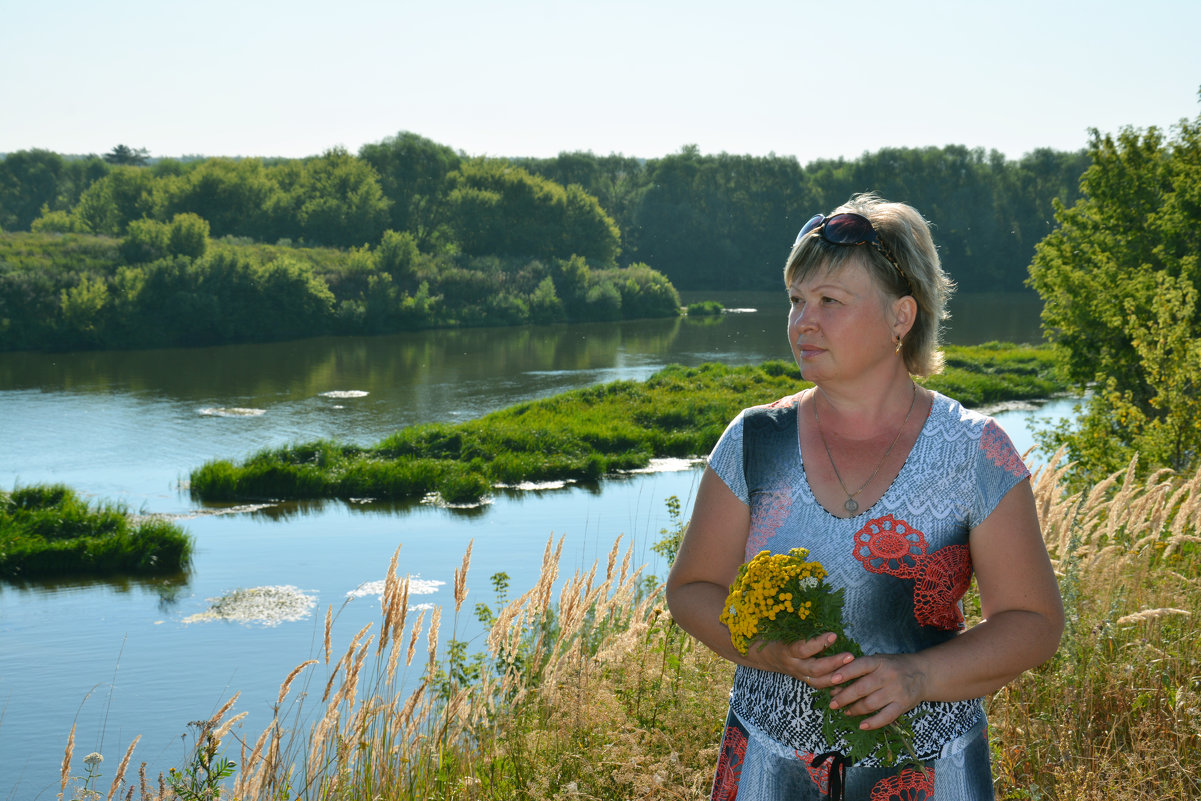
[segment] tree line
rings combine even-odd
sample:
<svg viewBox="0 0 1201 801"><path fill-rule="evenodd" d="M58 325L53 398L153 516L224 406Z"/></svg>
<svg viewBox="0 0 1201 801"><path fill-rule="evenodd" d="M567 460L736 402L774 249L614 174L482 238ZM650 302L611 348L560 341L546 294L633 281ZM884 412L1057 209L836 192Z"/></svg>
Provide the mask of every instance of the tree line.
<svg viewBox="0 0 1201 801"><path fill-rule="evenodd" d="M69 159L43 151L17 152L0 163L0 220L31 232L0 235L0 349L63 348L119 348L276 340L324 334L372 334L433 327L596 321L675 315L681 310L678 292L662 274L639 262L618 263L620 233L596 200L577 185L564 186L499 160L458 158L431 167L428 146L419 158L403 160L381 174L370 160L336 149L310 159L273 161L218 159L133 165L141 151L121 152L121 159ZM384 194L384 188L407 187L397 203Z"/></svg>
<svg viewBox="0 0 1201 801"><path fill-rule="evenodd" d="M118 145L111 157L74 159L39 149L10 154L0 164L0 230L84 231L122 237L129 222L145 217L165 222L184 212L207 219L213 237L349 248L377 243L388 230L411 234L421 252L438 255L561 258L579 255L598 267L650 264L680 290L777 289L783 260L800 224L818 211L827 212L856 192L868 190L913 204L932 220L944 260L963 291L1021 290L1035 244L1053 228L1052 200L1074 203L1088 154L1042 149L1011 161L997 152L959 146L884 149L853 160L818 160L802 166L793 156L702 155L693 145L659 160L576 152L545 159L472 158L418 135L404 132L351 153L338 148L308 159L163 159L141 167L145 152Z"/></svg>

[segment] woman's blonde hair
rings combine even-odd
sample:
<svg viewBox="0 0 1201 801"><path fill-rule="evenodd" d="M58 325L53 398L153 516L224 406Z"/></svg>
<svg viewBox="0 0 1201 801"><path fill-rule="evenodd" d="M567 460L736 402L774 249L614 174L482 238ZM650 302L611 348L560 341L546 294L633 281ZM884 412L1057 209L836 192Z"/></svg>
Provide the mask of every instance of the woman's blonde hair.
<svg viewBox="0 0 1201 801"><path fill-rule="evenodd" d="M944 271L930 233L930 225L915 208L905 203L889 202L872 193L855 194L828 216L846 212L858 213L870 221L882 243L896 258L904 275L875 247L840 245L828 242L816 234L807 235L794 245L785 266L784 276L787 287L799 279L803 280L819 269L838 270L857 255L862 257L872 277L886 294L894 297L913 296L917 305L917 314L910 330L903 340L902 355L910 374L926 376L940 372L943 366L943 354L940 348L941 323L949 316L946 306L955 284Z"/></svg>

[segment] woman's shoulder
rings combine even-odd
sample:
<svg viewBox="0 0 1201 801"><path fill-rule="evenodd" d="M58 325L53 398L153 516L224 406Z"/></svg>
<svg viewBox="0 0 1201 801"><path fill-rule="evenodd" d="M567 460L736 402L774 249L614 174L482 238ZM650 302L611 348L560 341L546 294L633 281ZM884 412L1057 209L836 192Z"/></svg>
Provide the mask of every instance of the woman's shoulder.
<svg viewBox="0 0 1201 801"><path fill-rule="evenodd" d="M739 415L743 426L769 426L778 427L795 420L795 416L798 409L802 393L801 391L769 403L749 407L742 410Z"/></svg>
<svg viewBox="0 0 1201 801"><path fill-rule="evenodd" d="M982 429L993 421L992 417L981 412L967 408L962 403L935 390L928 390L932 397L932 403L930 415L932 419L938 419L945 424L958 426L967 429Z"/></svg>
<svg viewBox="0 0 1201 801"><path fill-rule="evenodd" d="M997 422L990 415L965 407L961 402L931 389L932 402L927 431L935 435L938 440L948 442L960 441L966 443L977 443L984 439L998 437L1001 430Z"/></svg>

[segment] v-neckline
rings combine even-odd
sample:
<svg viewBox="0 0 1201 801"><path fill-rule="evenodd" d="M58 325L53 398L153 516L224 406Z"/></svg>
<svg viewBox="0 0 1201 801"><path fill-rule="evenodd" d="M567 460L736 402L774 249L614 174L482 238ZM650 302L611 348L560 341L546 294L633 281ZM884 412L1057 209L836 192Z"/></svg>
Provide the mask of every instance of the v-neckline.
<svg viewBox="0 0 1201 801"><path fill-rule="evenodd" d="M938 393L932 390L927 390L930 395L930 405L920 428L899 469L881 495L871 504L852 515L844 517L832 511L819 500L809 479L809 475L805 460L805 452L801 440L801 396L803 392L798 394L796 428L796 439L797 455L800 463L804 488L815 505L819 507L829 516L840 521L855 520L866 516L890 495L899 480L909 468L912 455L925 436L939 397Z"/></svg>

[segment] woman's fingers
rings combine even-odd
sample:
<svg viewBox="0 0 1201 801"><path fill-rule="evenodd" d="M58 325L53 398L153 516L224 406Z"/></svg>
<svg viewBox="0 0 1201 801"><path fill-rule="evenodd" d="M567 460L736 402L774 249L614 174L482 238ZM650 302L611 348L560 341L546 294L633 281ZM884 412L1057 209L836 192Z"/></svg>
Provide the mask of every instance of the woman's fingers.
<svg viewBox="0 0 1201 801"><path fill-rule="evenodd" d="M860 723L862 727L874 729L887 725L920 702L924 677L912 660L902 656L875 656L861 658L835 671L831 677L832 683L840 685L832 693L831 708L840 709L852 716L870 716Z"/></svg>
<svg viewBox="0 0 1201 801"><path fill-rule="evenodd" d="M795 661L794 669L788 672L814 687L831 687L830 674L853 661L853 656L847 653L819 656L836 642L836 636L830 632L811 639L790 644L789 649Z"/></svg>

